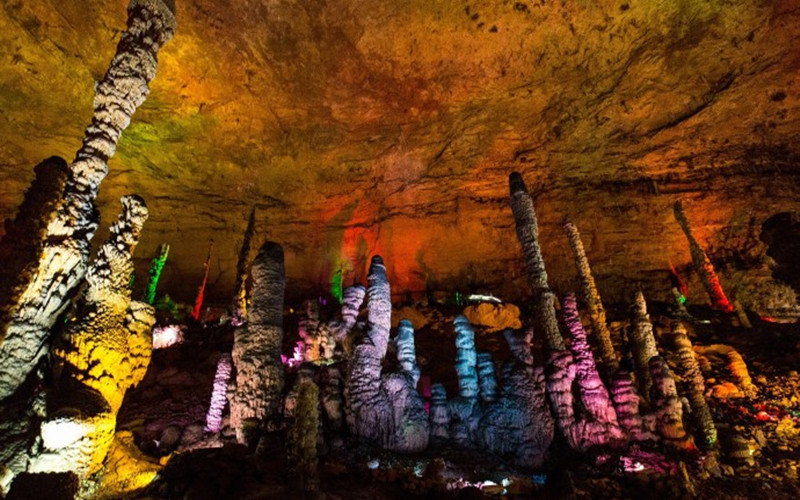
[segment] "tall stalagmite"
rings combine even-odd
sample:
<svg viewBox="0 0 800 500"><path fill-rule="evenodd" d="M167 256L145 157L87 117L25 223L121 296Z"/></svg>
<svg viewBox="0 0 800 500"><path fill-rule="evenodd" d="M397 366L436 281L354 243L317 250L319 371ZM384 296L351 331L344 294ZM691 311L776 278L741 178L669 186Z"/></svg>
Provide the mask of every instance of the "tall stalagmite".
<svg viewBox="0 0 800 500"><path fill-rule="evenodd" d="M717 431L708 405L705 398L705 381L698 364L692 344L687 334L686 328L681 321L673 320L671 330L678 358L681 374L688 386L688 397L694 422L702 440L701 446L706 449L714 448L717 443Z"/></svg>
<svg viewBox="0 0 800 500"><path fill-rule="evenodd" d="M694 447L693 439L686 433L683 423L683 411L681 402L678 395L674 378L664 358L659 355L650 359L649 364L653 383L651 391L651 400L655 413L655 428L666 442L677 448L684 449L690 449Z"/></svg>
<svg viewBox="0 0 800 500"><path fill-rule="evenodd" d="M596 337L601 357L604 364L605 373L611 375L618 369L618 361L606 320L606 314L594 280L578 229L567 216L563 222L562 226L566 234L573 253L576 268L581 285L582 296L588 307L590 324Z"/></svg>
<svg viewBox="0 0 800 500"><path fill-rule="evenodd" d="M210 269L210 264L212 256L213 246L213 239L209 244L207 257L204 263L204 271L203 278L199 287L191 314L192 318L196 321L200 321L202 307L204 300L205 290L208 280Z"/></svg>
<svg viewBox="0 0 800 500"><path fill-rule="evenodd" d="M520 173L514 172L509 176L510 194L510 202L515 222L516 233L524 255L528 277L528 281L532 291L534 308L537 324L536 330L544 333L548 348L554 350L564 350L566 346L559 331L555 310L555 294L550 290L547 280L547 275L538 239L538 224L532 198L528 192Z"/></svg>
<svg viewBox="0 0 800 500"><path fill-rule="evenodd" d="M205 432L215 433L220 431L222 425L223 413L227 401L226 397L228 385L231 374L232 362L230 353L223 353L218 360L212 390L209 407L206 417Z"/></svg>
<svg viewBox="0 0 800 500"><path fill-rule="evenodd" d="M283 336L283 310L285 286L283 247L273 242L265 242L253 263L251 273L253 282L252 301L247 324L235 331L232 356L236 370L236 388L230 402L231 414L231 426L236 430L237 440L241 443L251 444L279 413L285 372L281 360L281 351Z"/></svg>
<svg viewBox="0 0 800 500"><path fill-rule="evenodd" d="M688 241L693 264L710 298L713 308L729 313L733 311L733 307L726 296L722 288L720 281L708 256L693 236L689 222L684 212L682 205L680 201L676 201L674 205L674 215L685 235Z"/></svg>
<svg viewBox="0 0 800 500"><path fill-rule="evenodd" d="M485 405L492 403L498 398L498 390L495 369L495 365L490 353L486 352L479 352L477 355L477 366L480 394L481 403Z"/></svg>
<svg viewBox="0 0 800 500"><path fill-rule="evenodd" d="M626 370L620 369L613 377L610 392L619 423L633 441L652 441L656 440L656 436L651 432L652 430L649 424L650 419L644 419L640 413L640 398L630 372Z"/></svg>
<svg viewBox="0 0 800 500"><path fill-rule="evenodd" d="M165 243L160 246L158 255L153 258L149 272L149 278L147 288L145 293L144 302L151 305L155 303L157 287L162 272L167 260L170 248L168 244Z"/></svg>
<svg viewBox="0 0 800 500"><path fill-rule="evenodd" d="M35 268L26 270L26 275L14 281L19 287L12 303L2 308L6 313L0 326L0 401L11 394L28 375L48 349L42 349L57 318L67 305L69 296L82 279L89 259L90 243L98 223L98 215L94 203L100 184L107 172L107 161L113 156L121 132L129 125L132 114L145 100L149 92L148 83L155 77L158 51L173 36L175 28L174 2L158 0L131 0L128 9L127 29L122 35L115 55L103 80L97 84L92 122L86 129L83 144L69 168L66 184L54 216L42 234L42 245Z"/></svg>
<svg viewBox="0 0 800 500"><path fill-rule="evenodd" d="M356 323L360 309L365 297L366 289L361 285L354 285L343 290L343 297L340 314L339 318L330 323L330 328L333 333L335 340L341 342L350 332Z"/></svg>
<svg viewBox="0 0 800 500"><path fill-rule="evenodd" d="M658 355L653 329L647 310L646 302L643 294L640 290L636 295L633 322L633 327L630 336L630 346L633 358L639 394L649 397L652 380L650 372L649 363L650 359Z"/></svg>
<svg viewBox="0 0 800 500"><path fill-rule="evenodd" d="M53 385L48 390L48 414L40 429L42 449L34 455L29 466L30 472L74 472L83 480L100 469L113 439L117 413L127 390L141 380L149 362L149 333L155 321L153 308L147 304L131 301L129 283L133 270L132 255L148 213L143 201L135 196L122 197L123 211L111 228L109 238L100 249L96 258L89 267L81 302L77 312L78 320L68 325L62 338L53 347ZM75 432L69 440L64 437Z"/></svg>
<svg viewBox="0 0 800 500"><path fill-rule="evenodd" d="M252 240L255 232L255 208L253 208L250 214L237 262L237 271L233 297L231 308L232 312L231 320L235 327L243 324L247 316L247 294L246 285L247 281Z"/></svg>
<svg viewBox="0 0 800 500"><path fill-rule="evenodd" d="M450 401L450 411L452 419L450 431L451 438L458 444L468 447L476 442L477 430L480 418L479 389L477 367L477 355L474 340L474 330L465 316L459 315L454 320L456 335L455 343L457 352L455 366L458 379L459 393L457 397Z"/></svg>

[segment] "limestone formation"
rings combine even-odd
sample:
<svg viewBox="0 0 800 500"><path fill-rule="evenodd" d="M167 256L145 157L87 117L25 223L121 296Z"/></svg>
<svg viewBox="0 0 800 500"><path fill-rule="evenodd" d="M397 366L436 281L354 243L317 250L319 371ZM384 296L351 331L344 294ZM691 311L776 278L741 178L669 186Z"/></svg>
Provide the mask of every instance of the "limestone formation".
<svg viewBox="0 0 800 500"><path fill-rule="evenodd" d="M505 336L512 350L512 359L504 365L501 393L496 401L486 406L479 424L479 440L482 447L498 455L506 457L522 467L536 467L542 464L554 435L554 423L546 402L544 371L540 368L534 368L530 347L531 335L529 330L518 335L511 330L505 330Z"/></svg>
<svg viewBox="0 0 800 500"><path fill-rule="evenodd" d="M115 55L104 78L97 84L92 121L86 129L83 144L69 168L63 194L56 207L48 205L41 215L47 220L47 226L41 233L41 247L37 247L38 255L31 262L38 263L16 279L12 302L3 308L3 321L0 325L0 401L16 389L47 352L43 347L58 316L63 312L73 291L82 280L89 259L90 243L97 226L98 216L94 204L100 184L107 172L107 161L113 156L121 132L129 125L132 113L145 101L149 91L148 84L155 76L158 50L174 35L175 19L172 9L161 0L131 0L128 9L127 30L122 33Z"/></svg>
<svg viewBox="0 0 800 500"><path fill-rule="evenodd" d="M150 343L149 334L155 319L152 307L143 303L131 302L129 283L133 270L132 255L148 213L142 200L134 196L122 197L123 211L111 228L109 237L88 269L82 300L77 312L78 319L68 325L62 338L54 347L52 387L48 389L48 412L40 428L41 448L34 453L28 467L29 472L73 472L85 480L101 468L114 436L117 413L127 390L141 380L149 362Z"/></svg>
<svg viewBox="0 0 800 500"><path fill-rule="evenodd" d="M757 392L757 388L753 383L746 364L741 355L735 350L731 348L726 354L728 362L728 368L731 374L741 387L745 394L749 397L754 397Z"/></svg>
<svg viewBox="0 0 800 500"><path fill-rule="evenodd" d="M484 327L489 332L503 331L507 328L518 329L522 327L519 308L515 305L511 303L503 303L481 302L479 303L465 307L462 314L467 317L471 324Z"/></svg>
<svg viewBox="0 0 800 500"><path fill-rule="evenodd" d="M343 293L343 298L341 307L340 318L332 322L330 326L336 341L341 342L353 328L356 323L357 318L367 290L361 285L355 285L345 289Z"/></svg>
<svg viewBox="0 0 800 500"><path fill-rule="evenodd" d="M451 418L450 407L447 401L447 396L445 386L439 383L434 383L431 388L430 421L430 439L432 445L439 445L448 441L450 436L449 430Z"/></svg>
<svg viewBox="0 0 800 500"><path fill-rule="evenodd" d="M712 264L707 254L695 239L692 233L691 228L680 201L676 201L674 205L674 214L676 219L684 233L688 241L694 267L700 278L710 298L712 306L717 309L729 313L733 311L733 307L727 298L722 288L721 284Z"/></svg>
<svg viewBox="0 0 800 500"><path fill-rule="evenodd" d="M691 437L686 433L683 423L683 411L681 402L678 395L674 378L664 358L659 355L650 359L649 364L653 384L651 390L651 403L654 409L656 429L665 442L679 449L690 449L694 447Z"/></svg>
<svg viewBox="0 0 800 500"><path fill-rule="evenodd" d="M403 319L399 323L395 340L397 348L397 358L402 371L408 375L411 379L413 387L416 387L420 377L421 372L416 360L416 352L414 338L414 331L413 326L409 320Z"/></svg>
<svg viewBox="0 0 800 500"><path fill-rule="evenodd" d="M648 315L646 303L643 293L640 290L636 295L632 328L630 336L630 347L632 354L639 394L644 395L649 395L652 384L649 363L650 359L658 355L655 338L653 332L653 326Z"/></svg>
<svg viewBox="0 0 800 500"><path fill-rule="evenodd" d="M564 320L566 325L571 334L571 340L570 348L573 354L576 366L575 378L578 389L578 394L584 411L576 422L582 442L579 448L584 449L593 446L621 445L625 440L625 436L618 423L615 409L610 400L608 391L604 385L598 373L593 354L587 340L587 336L579 317L575 295L567 294L562 301Z"/></svg>
<svg viewBox="0 0 800 500"><path fill-rule="evenodd" d="M566 348L562 337L558 329L558 324L555 311L555 296L548 286L547 275L538 239L538 224L532 198L528 192L520 173L513 172L509 177L510 193L510 201L515 223L517 237L521 245L525 261L529 285L532 291L534 308L538 329L543 332L549 349L562 350Z"/></svg>
<svg viewBox="0 0 800 500"><path fill-rule="evenodd" d="M342 376L339 368L335 366L327 367L326 374L326 382L323 389L322 403L328 425L331 430L338 431L342 429L344 422L344 399L342 387Z"/></svg>
<svg viewBox="0 0 800 500"><path fill-rule="evenodd" d="M165 243L160 246L158 255L153 260L149 272L149 278L147 288L144 299L144 302L150 305L154 304L156 297L157 286L163 269L167 260L170 248L168 244Z"/></svg>
<svg viewBox="0 0 800 500"><path fill-rule="evenodd" d="M229 380L231 375L232 361L229 353L223 353L220 357L217 363L217 367L213 383L212 393L209 406L206 417L205 432L216 433L220 431L222 423L223 412L227 403L226 397Z"/></svg>
<svg viewBox="0 0 800 500"><path fill-rule="evenodd" d="M236 270L237 270L231 309L232 313L231 321L234 326L239 326L243 324L247 317L247 290L246 285L249 272L249 264L252 240L255 232L255 208L253 208L250 214L238 258Z"/></svg>
<svg viewBox="0 0 800 500"><path fill-rule="evenodd" d="M253 282L252 301L246 326L236 329L232 357L236 371L236 388L230 402L231 425L236 431L238 442L250 444L267 425L279 414L284 377L283 365L281 361L281 351L283 335L283 308L285 285L283 248L276 243L266 241L253 263L251 273Z"/></svg>
<svg viewBox="0 0 800 500"><path fill-rule="evenodd" d="M427 447L429 436L429 424L422 399L417 391L412 372L403 371L381 377L381 364L387 350L391 324L391 291L382 259L378 256L373 256L368 276L367 301L367 327L365 336L354 349L347 381L347 422L352 433L369 441L377 443L384 448L401 452L417 452Z"/></svg>
<svg viewBox="0 0 800 500"><path fill-rule="evenodd" d="M625 430L632 441L652 441L656 440L648 421L654 420L643 418L640 412L640 397L631 375L629 371L620 369L613 377L610 391L619 424Z"/></svg>
<svg viewBox="0 0 800 500"><path fill-rule="evenodd" d="M451 426L449 433L452 440L457 444L463 446L472 446L476 441L478 424L480 419L479 390L477 367L477 357L474 340L474 330L465 316L459 315L454 320L456 335L455 343L457 352L456 356L455 367L458 379L459 395L450 401Z"/></svg>
<svg viewBox="0 0 800 500"><path fill-rule="evenodd" d="M563 222L562 226L566 234L573 253L574 260L581 287L582 296L588 307L590 324L595 335L605 370L609 375L614 373L618 367L617 357L606 321L606 315L601 298L597 289L578 229L567 216Z"/></svg>
<svg viewBox="0 0 800 500"><path fill-rule="evenodd" d="M701 439L701 446L706 450L714 448L717 443L717 433L711 412L705 398L705 381L700 369L691 341L688 337L686 329L681 321L675 319L670 327L678 359L681 375L688 385L688 397L691 409L691 414Z"/></svg>
<svg viewBox="0 0 800 500"><path fill-rule="evenodd" d="M317 455L317 447L319 423L319 389L312 380L305 380L300 386L298 392L298 400L293 423L288 433L287 440L287 461L294 480L299 490L304 491L314 491L318 490Z"/></svg>
<svg viewBox="0 0 800 500"><path fill-rule="evenodd" d="M477 367L481 404L486 405L492 403L497 399L498 395L497 378L496 380L495 366L490 353L480 351L477 355Z"/></svg>
<svg viewBox="0 0 800 500"><path fill-rule="evenodd" d="M195 303L191 312L191 316L195 321L199 321L204 300L205 290L208 280L213 247L213 239L209 244L207 256L204 265L204 274L196 296Z"/></svg>

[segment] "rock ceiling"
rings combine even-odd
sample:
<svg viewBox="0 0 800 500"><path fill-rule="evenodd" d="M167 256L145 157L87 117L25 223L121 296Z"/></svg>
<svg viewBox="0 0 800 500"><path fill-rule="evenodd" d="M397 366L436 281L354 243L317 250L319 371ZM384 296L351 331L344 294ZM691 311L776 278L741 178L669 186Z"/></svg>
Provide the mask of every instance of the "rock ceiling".
<svg viewBox="0 0 800 500"><path fill-rule="evenodd" d="M650 288L664 289L670 262L679 266L690 262L686 241L672 216L671 204L680 197L702 243L718 249L756 235L763 220L778 212L800 210L800 90L800 3L796 0L565 0L561 1L177 0L178 35L161 51L159 71L149 98L125 133L101 189L99 204L105 227L115 218L120 196L133 192L145 197L151 213L138 253L141 272L162 241L173 245L163 288L187 301L201 278L208 239L215 240L209 292L223 301L232 289L237 252L251 207L256 207L259 242L269 238L285 245L290 288L325 288L340 266L347 281L363 278L370 254L382 253L396 291L479 287L509 296L528 294L507 198L509 172L521 171L537 201L545 256L555 287L568 286L574 273L560 219L569 213L581 230L602 292L624 294L622 283L645 282ZM125 0L2 0L0 14L0 217L12 216L39 160L55 154L71 160L90 117L94 82L102 77L125 22Z"/></svg>

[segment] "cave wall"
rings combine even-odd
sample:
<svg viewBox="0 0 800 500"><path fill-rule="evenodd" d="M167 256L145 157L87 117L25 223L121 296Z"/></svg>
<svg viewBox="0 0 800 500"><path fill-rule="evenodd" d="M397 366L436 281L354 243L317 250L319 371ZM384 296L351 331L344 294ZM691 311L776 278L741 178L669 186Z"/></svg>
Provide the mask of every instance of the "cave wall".
<svg viewBox="0 0 800 500"><path fill-rule="evenodd" d="M700 243L719 250L744 240L772 214L799 209L800 56L793 43L800 31L800 1L693 1L458 1L272 0L179 0L176 6L182 29L160 55L161 71L148 99L123 137L100 191L99 207L106 221L113 218L117 198L132 191L146 197L151 217L137 253L140 277L162 241L172 246L161 289L190 302L201 276L208 238L216 241L209 282L210 298L227 302L233 287L238 249L252 205L257 207L257 235L284 245L289 288L323 289L341 266L347 283L365 280L370 255L383 255L394 291L478 287L509 297L528 294L507 200L507 175L514 170L522 172L537 202L543 250L554 289L574 287L572 263L559 221L568 213L580 229L602 295L628 299L626 283L642 282L655 291L667 290L669 263L682 267L691 261L686 242L672 215L671 204L680 197ZM12 217L39 161L53 154L69 157L76 149L90 113L93 82L102 77L125 17L125 0L70 2L43 0L0 4L0 218Z"/></svg>

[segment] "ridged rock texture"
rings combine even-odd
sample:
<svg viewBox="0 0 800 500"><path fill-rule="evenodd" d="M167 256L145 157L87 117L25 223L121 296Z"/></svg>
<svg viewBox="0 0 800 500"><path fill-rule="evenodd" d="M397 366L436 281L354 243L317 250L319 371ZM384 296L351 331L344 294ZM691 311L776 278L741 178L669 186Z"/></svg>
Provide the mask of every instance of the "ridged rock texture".
<svg viewBox="0 0 800 500"><path fill-rule="evenodd" d="M343 298L340 313L340 317L330 323L330 327L335 339L340 342L348 335L355 325L367 290L361 285L354 285L343 290Z"/></svg>
<svg viewBox="0 0 800 500"><path fill-rule="evenodd" d="M283 310L285 287L284 256L282 247L275 242L266 242L260 250L252 265L251 273L253 286L247 324L235 330L232 357L236 371L236 385L230 401L231 417L231 426L236 430L237 440L241 443L253 444L278 415L282 401L281 396L284 380L284 368L280 358L283 336Z"/></svg>
<svg viewBox="0 0 800 500"><path fill-rule="evenodd" d="M678 395L674 378L664 358L659 355L650 359L649 363L653 384L650 399L655 414L655 428L665 442L678 449L689 449L694 448L693 439L686 433L683 423L683 411L681 402Z"/></svg>
<svg viewBox="0 0 800 500"><path fill-rule="evenodd" d="M223 414L227 401L227 390L231 374L232 362L230 353L223 353L218 360L212 388L212 392L206 418L206 422L204 432L218 433L221 429Z"/></svg>
<svg viewBox="0 0 800 500"><path fill-rule="evenodd" d="M459 315L454 320L456 353L455 368L458 379L459 392L457 396L449 401L451 418L450 437L458 445L468 447L476 444L477 436L477 430L481 413L481 408L479 402L479 387L477 367L477 356L474 339L475 334L471 325L465 316Z"/></svg>
<svg viewBox="0 0 800 500"><path fill-rule="evenodd" d="M323 388L322 403L326 418L326 423L331 430L337 432L341 430L344 424L345 414L345 406L343 392L343 384L341 371L338 367L332 366L325 371L325 377L326 381Z"/></svg>
<svg viewBox="0 0 800 500"><path fill-rule="evenodd" d="M158 254L153 259L148 273L149 277L144 299L143 301L149 305L153 305L156 299L157 286L162 272L168 257L170 246L167 244L163 244L159 247Z"/></svg>
<svg viewBox="0 0 800 500"><path fill-rule="evenodd" d="M643 418L640 412L640 397L630 372L621 369L613 377L610 391L619 424L625 430L632 441L653 441L657 439L653 431L655 422L653 418Z"/></svg>
<svg viewBox="0 0 800 500"><path fill-rule="evenodd" d="M534 313L537 324L537 331L543 332L549 349L554 350L564 350L566 347L559 331L555 310L555 296L548 284L548 278L539 242L539 232L537 218L532 199L520 174L515 172L509 176L510 196L510 202L514 219L517 237L521 246L527 272L528 281L533 297Z"/></svg>
<svg viewBox="0 0 800 500"><path fill-rule="evenodd" d="M732 376L739 384L746 395L753 398L757 392L757 388L753 383L746 364L741 355L736 350L732 349L726 353L726 355L728 362L728 368Z"/></svg>
<svg viewBox="0 0 800 500"><path fill-rule="evenodd" d="M241 247L239 253L236 269L236 276L231 307L231 321L234 326L239 326L243 324L247 316L247 290L246 285L249 274L250 256L252 241L255 232L256 216L255 208L251 210L247 226L245 230Z"/></svg>
<svg viewBox="0 0 800 500"><path fill-rule="evenodd" d="M287 435L287 460L295 487L301 491L315 491L319 488L317 448L318 434L320 417L319 404L319 389L313 380L305 380L298 387L297 405L292 425Z"/></svg>
<svg viewBox="0 0 800 500"><path fill-rule="evenodd" d="M86 274L86 283L76 314L78 319L69 324L53 348L53 364L52 385L48 390L48 412L40 430L42 449L34 453L28 468L29 472L73 472L84 480L101 469L114 436L117 413L127 390L140 382L149 364L151 347L150 332L155 321L154 309L147 304L131 301L129 283L133 271L132 256L148 212L142 200L134 196L122 197L123 209L117 221L111 226L109 238L101 247Z"/></svg>
<svg viewBox="0 0 800 500"><path fill-rule="evenodd" d="M671 326L672 339L678 359L678 363L682 378L686 381L688 392L688 398L691 410L691 414L700 439L700 446L707 450L713 449L717 444L717 432L710 409L705 398L705 380L702 374L691 342L688 336L686 328L680 320L673 320Z"/></svg>
<svg viewBox="0 0 800 500"><path fill-rule="evenodd" d="M606 321L606 315L599 292L598 292L578 229L571 219L565 218L562 226L569 242L581 287L582 298L586 302L590 324L597 343L604 366L605 372L610 375L617 371L619 364Z"/></svg>
<svg viewBox="0 0 800 500"><path fill-rule="evenodd" d="M800 95L796 94L796 40L800 19L792 2L714 1L597 1L593 2L417 0L380 3L351 0L298 1L177 0L180 35L159 53L160 67L151 95L122 141L98 202L102 213L114 214L116 199L130 191L145 194L153 214L139 254L150 257L161 242L170 241L175 266L166 267L162 285L178 300L191 303L206 248L196 242L216 239L220 278L210 293L218 303L228 303L235 282L237 253L249 210L257 204L259 225L269 221L270 237L286 246L288 281L319 289L342 264L345 284L363 280L373 252L385 256L394 290L456 289L470 273L508 300L525 298L525 277L512 232L507 232L505 178L513 169L522 173L535 193L552 288L573 289L573 266L558 226L568 212L580 229L604 301L626 301L632 281L646 281L648 297L660 298L668 291L666 255L679 267L691 261L684 238L671 215L671 204L679 192L698 241L708 250L722 227L739 237L774 213L797 210ZM72 155L92 99L89 91L113 53L112 40L125 19L124 2L39 0L17 2L0 13L0 42L8 61L0 67L0 108L7 119L0 122L0 218L12 214L33 174L27 169L47 154Z"/></svg>
<svg viewBox="0 0 800 500"><path fill-rule="evenodd" d="M38 229L42 244L37 246L36 267L26 266L17 277L11 303L1 305L3 314L0 334L0 401L10 395L28 375L47 350L42 349L57 318L67 305L67 300L83 278L89 258L90 243L98 224L98 214L95 205L98 189L108 170L106 162L114 155L121 132L128 127L132 114L145 100L149 92L148 84L155 77L158 51L174 34L175 18L171 9L160 0L131 0L128 9L128 22L104 78L96 84L91 125L86 128L82 145L68 171L63 193L45 230ZM41 214L45 219L53 213L51 205Z"/></svg>
<svg viewBox="0 0 800 500"><path fill-rule="evenodd" d="M646 302L643 294L640 290L636 295L635 300L632 327L629 339L630 349L632 354L639 394L649 398L652 381L649 365L650 359L659 355L653 331L653 326L648 315Z"/></svg>
<svg viewBox="0 0 800 500"><path fill-rule="evenodd" d="M445 443L449 440L450 434L450 424L451 418L450 407L447 401L447 394L444 385L440 383L434 383L431 388L430 421L430 441L431 445L440 445Z"/></svg>
<svg viewBox="0 0 800 500"><path fill-rule="evenodd" d="M377 444L384 448L401 452L414 452L424 450L428 444L430 427L423 401L416 389L416 377L420 376L409 362L415 355L412 342L398 347L399 362L412 368L410 372L404 370L382 376L382 362L387 350L391 325L391 292L385 266L380 256L373 256L367 280L367 323L365 335L356 346L350 363L347 381L347 421L351 432L355 435Z"/></svg>
<svg viewBox="0 0 800 500"><path fill-rule="evenodd" d="M555 426L546 401L544 371L534 367L530 343L532 339L532 331L517 333L507 329L504 333L512 352L512 357L503 368L503 375L500 395L496 401L486 406L479 424L479 441L482 447L498 455L503 456L524 467L536 467L542 464L546 457L546 453L553 439Z"/></svg>
<svg viewBox="0 0 800 500"><path fill-rule="evenodd" d="M484 352L477 352L477 368L481 403L485 405L494 402L498 396L498 387L495 366L490 353Z"/></svg>

